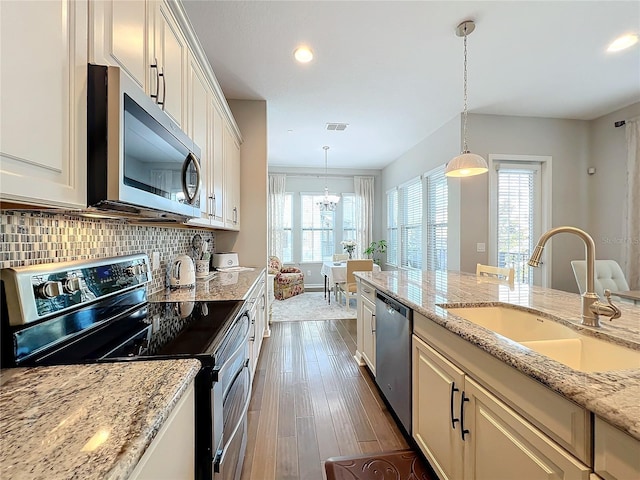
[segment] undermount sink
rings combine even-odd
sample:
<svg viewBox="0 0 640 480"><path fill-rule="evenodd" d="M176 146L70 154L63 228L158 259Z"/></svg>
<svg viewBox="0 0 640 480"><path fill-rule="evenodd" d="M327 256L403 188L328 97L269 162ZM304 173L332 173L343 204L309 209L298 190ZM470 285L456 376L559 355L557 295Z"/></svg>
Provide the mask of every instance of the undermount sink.
<svg viewBox="0 0 640 480"><path fill-rule="evenodd" d="M582 334L567 326L537 314L512 308L499 306L479 306L477 307L459 307L445 308L449 312L521 344L526 347L576 370L586 372L608 371L635 368L640 368L640 351Z"/></svg>

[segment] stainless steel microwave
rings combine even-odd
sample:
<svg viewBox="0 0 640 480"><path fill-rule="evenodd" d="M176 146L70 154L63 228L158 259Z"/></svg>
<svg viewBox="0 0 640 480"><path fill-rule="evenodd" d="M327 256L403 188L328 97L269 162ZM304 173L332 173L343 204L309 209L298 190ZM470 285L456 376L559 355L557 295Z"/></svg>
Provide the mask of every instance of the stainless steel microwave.
<svg viewBox="0 0 640 480"><path fill-rule="evenodd" d="M115 211L130 216L163 221L184 221L189 218L200 216L200 198L201 174L199 161L200 151L198 147L141 88L117 67L90 64L88 78L88 122L87 195L89 207L102 211Z"/></svg>

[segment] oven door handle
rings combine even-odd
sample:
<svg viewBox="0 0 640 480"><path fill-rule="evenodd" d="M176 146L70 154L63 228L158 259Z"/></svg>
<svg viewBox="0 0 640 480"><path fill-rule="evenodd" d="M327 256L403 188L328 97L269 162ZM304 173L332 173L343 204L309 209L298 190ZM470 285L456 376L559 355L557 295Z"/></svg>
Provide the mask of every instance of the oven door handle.
<svg viewBox="0 0 640 480"><path fill-rule="evenodd" d="M246 346L251 332L251 328L248 328L246 333L243 338L239 344L238 348L231 353L226 361L222 365L213 367L213 382L219 382L220 372L226 368L231 361L232 363L237 353ZM242 316L239 318L246 317L247 321L249 321L249 317L247 311L241 315Z"/></svg>
<svg viewBox="0 0 640 480"><path fill-rule="evenodd" d="M225 457L225 454L228 450L229 445L234 439L247 414L251 399L252 395L252 385L249 381L249 388L247 394L247 398L244 406L243 407L243 413L239 418L237 424L235 425L227 443L222 448L217 450L214 459L214 473L220 473L220 467L224 461ZM244 368L249 368L249 359L247 359Z"/></svg>

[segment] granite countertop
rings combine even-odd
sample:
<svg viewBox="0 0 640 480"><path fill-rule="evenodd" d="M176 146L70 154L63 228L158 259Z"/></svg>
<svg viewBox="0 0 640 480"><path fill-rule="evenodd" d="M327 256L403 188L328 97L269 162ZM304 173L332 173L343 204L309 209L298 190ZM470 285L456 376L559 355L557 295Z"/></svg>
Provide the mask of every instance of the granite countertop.
<svg viewBox="0 0 640 480"><path fill-rule="evenodd" d="M17 480L100 479L127 479L143 454L199 370L200 362L194 359L183 360L131 362L10 369L0 372L0 429L2 440L0 451L0 478Z"/></svg>
<svg viewBox="0 0 640 480"><path fill-rule="evenodd" d="M355 272L356 276L361 278L380 290L447 329L585 408L640 440L640 305L616 302L622 311L622 318L611 321L601 316L601 329L581 326L581 297L577 294L527 285L511 285L494 279L458 272L384 271L380 272ZM638 350L638 368L614 371L586 373L578 371L521 346L493 332L448 312L438 305L473 306L479 304L487 305L496 303L513 305L519 308L540 311L549 316L555 317L585 334L605 339Z"/></svg>
<svg viewBox="0 0 640 480"><path fill-rule="evenodd" d="M221 271L211 272L209 276L204 279L197 279L195 288L171 289L168 288L150 295L148 299L150 303L182 302L187 301L213 301L236 300L246 300L249 292L259 278L264 278L265 267L247 267L248 269L236 271Z"/></svg>

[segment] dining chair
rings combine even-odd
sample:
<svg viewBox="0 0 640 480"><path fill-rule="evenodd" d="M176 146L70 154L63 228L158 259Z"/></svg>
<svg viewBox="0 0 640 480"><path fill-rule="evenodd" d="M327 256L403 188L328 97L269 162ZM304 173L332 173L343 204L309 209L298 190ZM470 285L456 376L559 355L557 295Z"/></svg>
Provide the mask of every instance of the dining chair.
<svg viewBox="0 0 640 480"><path fill-rule="evenodd" d="M347 260L346 265L346 281L337 285L339 295L338 300L341 305L342 303L342 293L345 296L346 308L350 309L350 299L356 297L357 291L357 287L355 279L354 272L359 271L373 271L373 259L360 259L358 260Z"/></svg>
<svg viewBox="0 0 640 480"><path fill-rule="evenodd" d="M500 267L485 265L478 263L476 270L476 276L486 276L496 278L507 281L510 283L514 283L515 275L515 271L513 267Z"/></svg>
<svg viewBox="0 0 640 480"><path fill-rule="evenodd" d="M612 292L619 291L629 291L629 285L619 264L613 260L595 260L595 272L594 289L600 298L604 298L604 290L609 288ZM581 295L586 292L586 274L587 269L585 260L572 260L571 264L578 287ZM612 298L619 299L614 294Z"/></svg>
<svg viewBox="0 0 640 480"><path fill-rule="evenodd" d="M342 254L333 254L332 260L335 262L340 261L346 261L349 259L349 255L346 253Z"/></svg>

